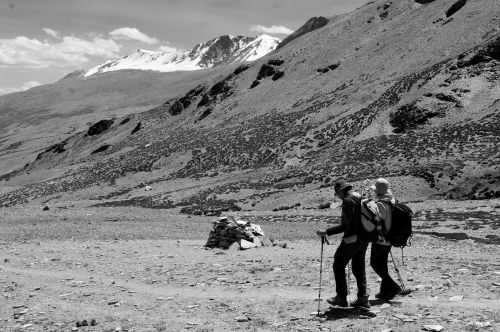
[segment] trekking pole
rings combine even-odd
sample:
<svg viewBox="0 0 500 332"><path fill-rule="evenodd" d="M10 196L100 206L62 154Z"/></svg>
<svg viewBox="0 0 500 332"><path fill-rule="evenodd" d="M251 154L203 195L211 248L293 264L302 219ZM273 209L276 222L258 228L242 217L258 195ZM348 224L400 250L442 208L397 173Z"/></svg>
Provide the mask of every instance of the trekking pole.
<svg viewBox="0 0 500 332"><path fill-rule="evenodd" d="M404 295L408 294L410 293L408 289L405 286L403 279L399 270L393 257L392 251L390 251L391 258L393 265L398 277L399 283L400 281L402 291L401 294Z"/></svg>
<svg viewBox="0 0 500 332"><path fill-rule="evenodd" d="M351 279L351 274L352 262L348 262L347 267L347 294L349 297L350 293Z"/></svg>
<svg viewBox="0 0 500 332"><path fill-rule="evenodd" d="M327 236L322 236L321 239L321 246L320 265L320 271L319 284L318 301L318 305L317 316L320 316L321 296L322 282L323 258L324 246L325 243L329 244L328 239L325 237Z"/></svg>

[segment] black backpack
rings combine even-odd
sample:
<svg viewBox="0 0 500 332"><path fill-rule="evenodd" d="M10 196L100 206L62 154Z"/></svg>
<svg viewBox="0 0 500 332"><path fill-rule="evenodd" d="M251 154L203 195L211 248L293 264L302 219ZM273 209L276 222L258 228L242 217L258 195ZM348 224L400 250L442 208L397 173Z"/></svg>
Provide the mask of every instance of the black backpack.
<svg viewBox="0 0 500 332"><path fill-rule="evenodd" d="M387 233L386 239L395 247L399 247L401 248L411 245L412 231L412 223L413 211L406 205L402 203L396 202L392 208L392 222L391 229Z"/></svg>

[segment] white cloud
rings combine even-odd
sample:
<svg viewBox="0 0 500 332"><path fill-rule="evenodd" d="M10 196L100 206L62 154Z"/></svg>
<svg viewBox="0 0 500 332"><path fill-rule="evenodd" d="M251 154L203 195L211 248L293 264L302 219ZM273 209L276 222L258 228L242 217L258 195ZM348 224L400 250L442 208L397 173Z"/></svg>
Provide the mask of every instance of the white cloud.
<svg viewBox="0 0 500 332"><path fill-rule="evenodd" d="M43 41L22 36L11 39L0 39L0 68L17 66L27 68L70 67L74 68L89 62L89 57L100 57L109 58L117 56L121 46L111 39L107 39L98 36L87 39L84 39L72 36L64 36L55 42Z"/></svg>
<svg viewBox="0 0 500 332"><path fill-rule="evenodd" d="M48 28L43 28L42 30L48 35L54 38L59 38L59 34L60 35L58 31Z"/></svg>
<svg viewBox="0 0 500 332"><path fill-rule="evenodd" d="M158 50L162 52L176 54L181 53L184 51L182 50L169 45L163 45L158 48Z"/></svg>
<svg viewBox="0 0 500 332"><path fill-rule="evenodd" d="M118 40L134 40L142 42L151 45L156 44L160 41L153 37L147 35L135 28L127 27L123 27L114 30L109 33L109 35Z"/></svg>
<svg viewBox="0 0 500 332"><path fill-rule="evenodd" d="M268 27L261 25L255 25L250 28L251 31L259 33L272 34L288 35L294 32L290 29L284 26L280 26L274 25Z"/></svg>
<svg viewBox="0 0 500 332"><path fill-rule="evenodd" d="M0 95L2 95L17 92L28 90L34 87L41 85L43 83L41 83L37 81L30 81L26 82L21 86L17 88L0 88Z"/></svg>

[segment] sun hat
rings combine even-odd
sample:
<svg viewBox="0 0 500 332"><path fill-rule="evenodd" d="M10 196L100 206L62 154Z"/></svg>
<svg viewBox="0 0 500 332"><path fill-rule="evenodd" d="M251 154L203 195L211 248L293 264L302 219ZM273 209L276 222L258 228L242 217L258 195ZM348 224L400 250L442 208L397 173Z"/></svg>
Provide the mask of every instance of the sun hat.
<svg viewBox="0 0 500 332"><path fill-rule="evenodd" d="M379 194L383 194L381 195L388 193L390 186L390 185L389 181L383 178L380 178L375 181L374 185L371 186L371 189L376 191Z"/></svg>
<svg viewBox="0 0 500 332"><path fill-rule="evenodd" d="M334 187L335 192L338 193L340 192L349 190L353 188L353 186L342 179L340 179L335 182Z"/></svg>

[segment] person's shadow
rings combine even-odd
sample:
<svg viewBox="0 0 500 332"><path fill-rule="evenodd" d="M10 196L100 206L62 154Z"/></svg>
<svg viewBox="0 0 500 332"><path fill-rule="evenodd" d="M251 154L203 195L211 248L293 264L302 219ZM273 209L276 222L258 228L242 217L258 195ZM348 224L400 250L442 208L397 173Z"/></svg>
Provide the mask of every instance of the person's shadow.
<svg viewBox="0 0 500 332"><path fill-rule="evenodd" d="M376 314L372 312L368 309L358 308L354 308L350 307L346 308L335 307L331 307L321 315L327 320L336 320L344 318L355 319L368 319L376 317Z"/></svg>
<svg viewBox="0 0 500 332"><path fill-rule="evenodd" d="M328 320L336 320L344 318L355 319L370 319L376 317L376 313L366 308L359 308L349 307L345 308L339 307L331 307L320 316ZM396 301L392 301L380 300L370 300L370 305L375 307L381 305L385 303L389 303L393 306L400 306L401 302Z"/></svg>

